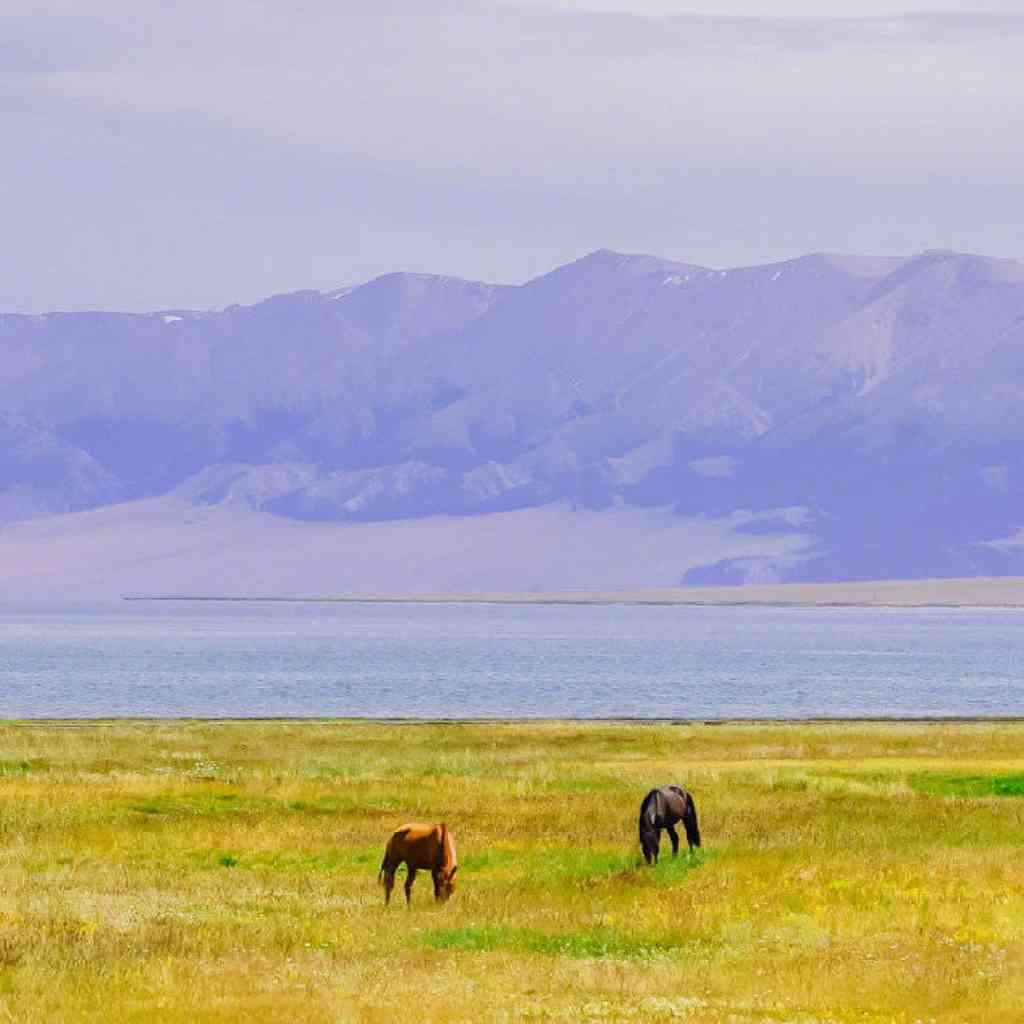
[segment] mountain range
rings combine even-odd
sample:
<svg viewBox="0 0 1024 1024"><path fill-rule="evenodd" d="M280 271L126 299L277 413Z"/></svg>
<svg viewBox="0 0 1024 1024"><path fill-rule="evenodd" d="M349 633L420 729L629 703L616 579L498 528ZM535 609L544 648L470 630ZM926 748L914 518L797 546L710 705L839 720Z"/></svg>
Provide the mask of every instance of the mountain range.
<svg viewBox="0 0 1024 1024"><path fill-rule="evenodd" d="M520 286L495 285L440 276L398 273L332 292L303 291L217 311L165 310L147 314L82 312L0 316L0 561L9 595L46 577L48 590L168 590L269 592L548 588L1012 575L1024 570L1024 263L938 250L895 259L815 254L769 265L724 270L600 250ZM218 525L202 545L182 543L199 522Z"/></svg>

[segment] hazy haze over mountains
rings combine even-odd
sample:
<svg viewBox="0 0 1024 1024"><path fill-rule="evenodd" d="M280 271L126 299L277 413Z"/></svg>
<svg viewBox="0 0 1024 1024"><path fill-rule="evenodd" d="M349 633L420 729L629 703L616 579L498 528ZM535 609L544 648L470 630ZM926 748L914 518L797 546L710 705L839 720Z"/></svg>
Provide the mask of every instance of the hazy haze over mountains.
<svg viewBox="0 0 1024 1024"><path fill-rule="evenodd" d="M75 591L311 592L594 587L759 580L819 580L1012 574L1024 568L1024 263L940 251L895 260L816 254L781 263L725 271L600 250L519 287L395 273L336 292L299 292L217 312L69 313L0 316L0 550L9 586Z"/></svg>

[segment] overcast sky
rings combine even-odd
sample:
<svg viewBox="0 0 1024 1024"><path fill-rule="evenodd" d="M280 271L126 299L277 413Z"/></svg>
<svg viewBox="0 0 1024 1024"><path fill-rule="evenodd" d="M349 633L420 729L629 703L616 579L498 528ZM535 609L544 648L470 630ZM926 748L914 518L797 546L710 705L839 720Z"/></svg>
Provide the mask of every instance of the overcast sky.
<svg viewBox="0 0 1024 1024"><path fill-rule="evenodd" d="M4 0L0 17L0 228L0 311L212 307L300 288L331 288L399 268L519 282L601 246L720 266L758 263L820 250L902 254L936 246L1024 258L1024 2L981 0L983 7L949 0L695 0L693 5L662 0L190 0Z"/></svg>

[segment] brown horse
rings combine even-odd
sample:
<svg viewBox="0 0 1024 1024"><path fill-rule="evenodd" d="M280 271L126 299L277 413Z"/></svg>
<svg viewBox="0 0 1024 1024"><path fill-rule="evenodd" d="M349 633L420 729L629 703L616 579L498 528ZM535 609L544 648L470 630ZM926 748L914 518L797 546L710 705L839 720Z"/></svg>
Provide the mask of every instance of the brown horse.
<svg viewBox="0 0 1024 1024"><path fill-rule="evenodd" d="M437 825L407 824L396 830L387 843L378 878L383 882L385 889L385 905L389 903L398 866L404 862L407 868L405 887L407 904L411 903L412 886L419 869L430 870L433 878L435 898L438 902L446 902L455 888L454 877L457 870L456 853L452 838L445 823Z"/></svg>

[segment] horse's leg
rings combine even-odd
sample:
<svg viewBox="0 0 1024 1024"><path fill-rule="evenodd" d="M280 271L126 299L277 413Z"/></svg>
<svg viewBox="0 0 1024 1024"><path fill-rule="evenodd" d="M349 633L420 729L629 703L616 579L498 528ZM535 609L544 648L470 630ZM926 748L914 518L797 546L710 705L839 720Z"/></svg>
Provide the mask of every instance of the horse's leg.
<svg viewBox="0 0 1024 1024"><path fill-rule="evenodd" d="M658 861L660 849L660 827L654 831L651 847L652 861L655 866Z"/></svg>
<svg viewBox="0 0 1024 1024"><path fill-rule="evenodd" d="M386 866L383 871L383 881L385 889L385 906L389 904L395 880L395 869L390 866Z"/></svg>
<svg viewBox="0 0 1024 1024"><path fill-rule="evenodd" d="M670 837L672 845L672 853L673 857L677 857L679 846L679 837L673 825L669 825L665 826Z"/></svg>
<svg viewBox="0 0 1024 1024"><path fill-rule="evenodd" d="M416 877L417 869L407 863L407 876L405 884L405 892L407 905L411 905L411 895L413 883Z"/></svg>

